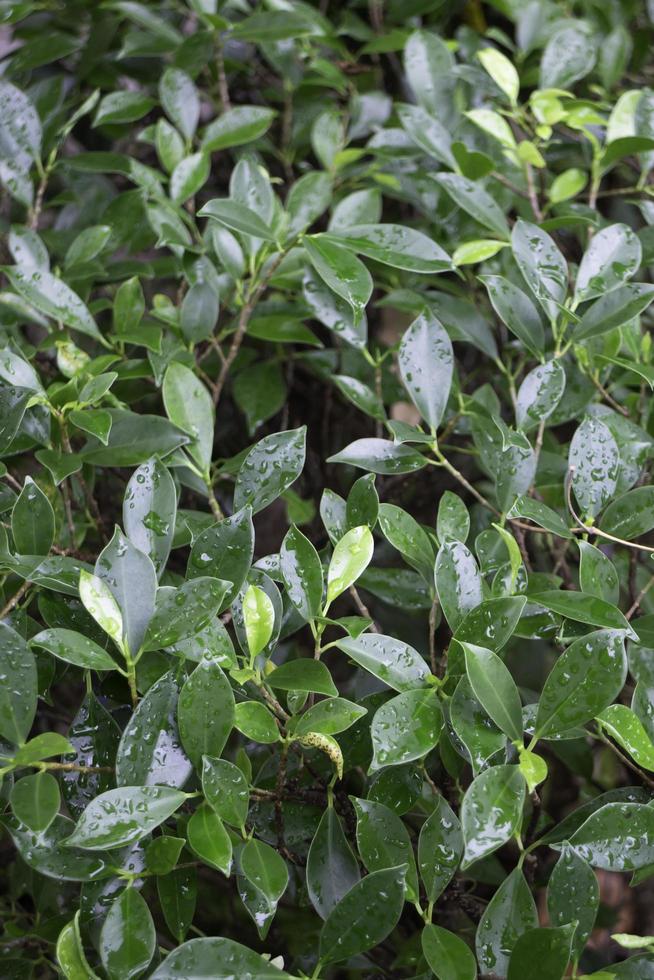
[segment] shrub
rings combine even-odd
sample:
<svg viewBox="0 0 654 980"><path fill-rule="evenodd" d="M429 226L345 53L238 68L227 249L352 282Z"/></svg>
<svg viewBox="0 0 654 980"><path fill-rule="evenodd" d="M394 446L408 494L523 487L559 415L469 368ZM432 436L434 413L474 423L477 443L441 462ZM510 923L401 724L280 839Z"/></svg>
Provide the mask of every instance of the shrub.
<svg viewBox="0 0 654 980"><path fill-rule="evenodd" d="M654 940L643 915L619 916L599 888L614 871L631 910L648 897L654 865L654 581L651 387L650 266L654 261L654 93L645 87L652 30L642 3L556 5L545 0L445 5L433 0L303 3L298 0L28 3L2 3L7 42L0 85L3 249L0 374L0 737L4 855L0 972L4 977L133 978L435 977L451 980L654 977Z"/></svg>

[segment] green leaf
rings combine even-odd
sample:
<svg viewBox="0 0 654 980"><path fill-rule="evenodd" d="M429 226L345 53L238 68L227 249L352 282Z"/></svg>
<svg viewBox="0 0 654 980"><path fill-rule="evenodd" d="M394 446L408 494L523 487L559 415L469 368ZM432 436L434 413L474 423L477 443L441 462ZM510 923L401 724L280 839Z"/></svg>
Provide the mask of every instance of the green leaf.
<svg viewBox="0 0 654 980"><path fill-rule="evenodd" d="M616 698L624 685L627 667L624 648L624 633L612 630L599 630L573 642L559 658L545 683L539 701L535 727L535 736L540 738L558 734L583 724L595 717Z"/></svg>
<svg viewBox="0 0 654 980"><path fill-rule="evenodd" d="M236 976L251 976L253 980L291 980L290 975L273 965L270 961L259 954L232 940L219 937L208 937L188 941L172 951L152 974L152 980L188 980L192 976L211 978L215 980L231 980Z"/></svg>
<svg viewBox="0 0 654 980"><path fill-rule="evenodd" d="M457 641L477 644L496 652L502 649L514 633L524 609L527 599L522 596L508 596L486 600L467 614L455 632L454 637Z"/></svg>
<svg viewBox="0 0 654 980"><path fill-rule="evenodd" d="M614 630L625 630L633 637L632 628L620 610L608 602L593 595L570 591L551 590L546 592L537 593L531 596L534 601L560 615L578 622Z"/></svg>
<svg viewBox="0 0 654 980"><path fill-rule="evenodd" d="M234 698L230 684L218 663L206 658L196 668L184 684L179 695L178 712L178 722L182 745L196 768L200 768L203 755L219 757L232 729L234 720Z"/></svg>
<svg viewBox="0 0 654 980"><path fill-rule="evenodd" d="M128 467L139 466L155 455L164 456L190 441L188 436L165 418L145 414L141 415L120 409L108 409L112 419L111 431L106 445L91 438L81 452L84 462L99 466Z"/></svg>
<svg viewBox="0 0 654 980"><path fill-rule="evenodd" d="M345 836L340 819L333 807L328 806L323 813L308 851L306 869L306 881L308 894L314 909L324 921L341 900L360 880L360 875L358 863Z"/></svg>
<svg viewBox="0 0 654 980"><path fill-rule="evenodd" d="M323 572L319 557L312 543L293 525L285 536L280 549L280 571L289 599L300 614L307 621L315 619L320 613L323 590Z"/></svg>
<svg viewBox="0 0 654 980"><path fill-rule="evenodd" d="M599 886L595 875L587 862L565 846L560 857L551 874L547 890L547 905L550 921L555 926L576 923L572 945L572 954L575 959L581 956L590 935L594 927L599 904Z"/></svg>
<svg viewBox="0 0 654 980"><path fill-rule="evenodd" d="M328 287L349 304L354 314L355 322L360 319L369 300L373 289L372 279L365 265L348 249L324 236L314 235L303 238L303 245L312 266Z"/></svg>
<svg viewBox="0 0 654 980"><path fill-rule="evenodd" d="M168 930L181 944L192 922L196 907L197 889L197 874L195 868L176 868L165 876L157 877L157 891L160 905ZM181 979L186 974L164 973L163 976L177 976ZM162 966L170 961L170 956Z"/></svg>
<svg viewBox="0 0 654 980"><path fill-rule="evenodd" d="M585 541L579 540L578 545L580 553L579 574L580 587L583 592L593 595L617 607L619 600L620 584L617 570L609 558L596 547Z"/></svg>
<svg viewBox="0 0 654 980"><path fill-rule="evenodd" d="M117 848L140 840L166 820L181 806L185 799L185 794L175 789L157 786L131 786L110 790L101 794L91 801L80 817L73 832L65 842L66 846L92 850Z"/></svg>
<svg viewBox="0 0 654 980"><path fill-rule="evenodd" d="M75 918L65 925L59 934L56 946L56 956L57 962L66 980L97 980L97 976L89 965L84 952L79 925L80 910L75 913Z"/></svg>
<svg viewBox="0 0 654 980"><path fill-rule="evenodd" d="M240 828L244 826L249 806L249 791L247 781L239 768L226 760L204 756L202 762L202 789L206 800L220 818L231 825Z"/></svg>
<svg viewBox="0 0 654 980"><path fill-rule="evenodd" d="M441 422L448 400L452 379L454 360L452 346L449 336L439 320L435 316L425 313L418 317L403 335L398 354L398 360L402 379L412 400L431 429L435 431Z"/></svg>
<svg viewBox="0 0 654 980"><path fill-rule="evenodd" d="M205 864L223 873L226 877L230 876L232 864L232 844L231 839L220 818L212 808L206 805L201 805L192 815L187 826L187 834L189 846L198 858Z"/></svg>
<svg viewBox="0 0 654 980"><path fill-rule="evenodd" d="M171 670L159 678L147 691L128 721L123 731L116 755L116 781L118 786L159 785L182 788L191 774L191 764L181 744L176 719L179 691L179 687Z"/></svg>
<svg viewBox="0 0 654 980"><path fill-rule="evenodd" d="M596 50L589 25L581 21L568 21L562 20L560 28L552 32L543 53L540 68L540 89L557 88L567 89L590 72L595 62Z"/></svg>
<svg viewBox="0 0 654 980"><path fill-rule="evenodd" d="M210 174L210 160L208 155L202 151L190 155L179 161L172 172L170 179L169 191L171 199L178 204L183 204L195 195L206 183Z"/></svg>
<svg viewBox="0 0 654 980"><path fill-rule="evenodd" d="M260 840L252 838L245 844L240 855L240 869L248 884L256 890L257 898L261 897L265 904L265 917L271 919L274 915L279 901L286 890L289 879L288 871L285 861L271 846ZM263 931L257 922L260 932Z"/></svg>
<svg viewBox="0 0 654 980"><path fill-rule="evenodd" d="M361 635L357 638L341 638L336 641L336 646L362 667L377 677L390 687L401 692L423 687L430 671L428 666L420 654L411 646L393 637L375 633Z"/></svg>
<svg viewBox="0 0 654 980"><path fill-rule="evenodd" d="M438 35L425 30L416 30L409 36L404 49L404 67L409 84L420 105L437 114L442 110L444 95L452 90L452 73L454 66L454 58L448 46Z"/></svg>
<svg viewBox="0 0 654 980"><path fill-rule="evenodd" d="M534 963L538 963L538 971L544 980L560 980L564 974L570 957L571 943L574 927L570 926L540 927L523 933L517 940L510 957L507 980L520 980L533 969Z"/></svg>
<svg viewBox="0 0 654 980"><path fill-rule="evenodd" d="M148 113L154 104L153 100L140 91L115 91L109 93L102 98L96 111L93 122L94 127L112 124L122 124L136 121Z"/></svg>
<svg viewBox="0 0 654 980"><path fill-rule="evenodd" d="M255 514L267 507L295 482L302 470L305 460L306 426L266 436L256 444L245 457L238 472L234 494L234 509L250 507Z"/></svg>
<svg viewBox="0 0 654 980"><path fill-rule="evenodd" d="M196 635L211 623L224 603L225 598L231 587L231 583L208 577L199 577L183 583L178 589L170 587L160 588L157 593L154 613L149 623L143 645L143 650L156 650L171 646L188 637Z"/></svg>
<svg viewBox="0 0 654 980"><path fill-rule="evenodd" d="M73 747L67 737L55 732L44 732L30 739L18 749L13 760L20 765L27 765L51 757L73 751Z"/></svg>
<svg viewBox="0 0 654 980"><path fill-rule="evenodd" d="M434 808L421 828L418 843L418 866L428 902L434 903L445 889L453 877L459 865L463 852L463 839L459 819L441 794L434 797Z"/></svg>
<svg viewBox="0 0 654 980"><path fill-rule="evenodd" d="M460 641L465 653L466 672L475 696L492 720L512 741L523 742L522 706L519 693L511 674L501 659L492 650Z"/></svg>
<svg viewBox="0 0 654 980"><path fill-rule="evenodd" d="M591 866L613 871L636 870L654 862L654 811L648 806L638 803L608 803L590 815L569 839L569 847L575 854L588 862ZM555 849L563 849L556 844Z"/></svg>
<svg viewBox="0 0 654 980"><path fill-rule="evenodd" d="M576 342L593 338L630 322L648 307L654 298L654 285L638 283L627 283L595 301L584 313L575 327L573 335Z"/></svg>
<svg viewBox="0 0 654 980"><path fill-rule="evenodd" d="M11 512L11 528L15 546L18 553L33 555L48 555L55 536L55 516L49 500L40 488L30 477L26 477L25 483Z"/></svg>
<svg viewBox="0 0 654 980"><path fill-rule="evenodd" d="M122 639L133 656L141 649L149 623L154 613L156 590L156 572L150 559L136 548L117 527L111 540L100 553L96 562L95 571L96 576L108 589L120 610L122 630ZM82 587L82 576L80 582L80 595Z"/></svg>
<svg viewBox="0 0 654 980"><path fill-rule="evenodd" d="M24 776L15 783L10 796L11 808L16 818L30 830L37 832L45 831L55 818L59 810L61 803L59 787L56 778L47 772L40 772L35 774Z"/></svg>
<svg viewBox="0 0 654 980"><path fill-rule="evenodd" d="M510 103L515 105L518 99L520 84L519 76L512 62L501 52L497 48L489 47L478 51L477 56L483 67L497 85L507 97Z"/></svg>
<svg viewBox="0 0 654 980"><path fill-rule="evenodd" d="M538 917L535 903L528 885L520 868L515 868L502 882L483 912L477 929L476 940L477 957L480 967L487 972L495 972L499 976L506 976L510 955L519 937L524 933L538 926Z"/></svg>
<svg viewBox="0 0 654 980"><path fill-rule="evenodd" d="M152 840L145 848L145 863L147 869L156 875L165 875L174 869L185 843L183 838L162 835Z"/></svg>
<svg viewBox="0 0 654 980"><path fill-rule="evenodd" d="M101 876L105 871L105 862L102 855L92 855L68 846L68 838L75 825L72 820L59 814L45 831L33 832L12 817L3 817L2 823L10 835L17 850L28 867L42 875L60 881L90 881Z"/></svg>
<svg viewBox="0 0 654 980"><path fill-rule="evenodd" d="M346 503L346 516L349 529L365 524L373 531L379 516L379 498L375 486L375 474L367 474L357 479L351 487Z"/></svg>
<svg viewBox="0 0 654 980"><path fill-rule="evenodd" d="M321 661L305 659L299 659L284 663L266 676L267 683L275 689L289 691L304 691L323 694L329 696L336 696L338 691L326 666Z"/></svg>
<svg viewBox="0 0 654 980"><path fill-rule="evenodd" d="M349 304L329 288L319 275L310 266L304 270L303 283L303 297L315 318L331 331L352 347L359 349L366 345L367 325L365 314L356 316Z"/></svg>
<svg viewBox="0 0 654 980"><path fill-rule="evenodd" d="M568 272L566 261L552 238L536 225L519 219L514 225L511 238L514 256L525 281L540 304L551 322L556 322L567 292Z"/></svg>
<svg viewBox="0 0 654 980"><path fill-rule="evenodd" d="M274 241L275 237L272 231L259 215L243 204L231 199L220 199L216 198L209 201L198 211L197 216L211 218L227 228L245 235L249 235L267 241Z"/></svg>
<svg viewBox="0 0 654 980"><path fill-rule="evenodd" d="M397 108L399 118L403 127L411 139L423 152L450 167L455 167L456 163L452 150L452 142L450 133L431 113L420 107L401 103Z"/></svg>
<svg viewBox="0 0 654 980"><path fill-rule="evenodd" d="M269 128L275 116L274 110L259 106L252 106L242 105L228 110L218 117L206 128L202 140L202 149L208 152L212 152L252 142L264 134Z"/></svg>
<svg viewBox="0 0 654 980"><path fill-rule="evenodd" d="M354 441L338 453L328 458L327 463L343 463L359 467L375 473L390 475L413 472L427 465L427 460L423 455L404 445L398 445L388 440L373 438L363 438Z"/></svg>
<svg viewBox="0 0 654 980"><path fill-rule="evenodd" d="M411 839L404 823L398 815L382 803L351 797L357 819L356 837L358 850L362 860L369 872L397 867L398 863L407 866L405 881L407 900L415 902L419 898L417 872Z"/></svg>
<svg viewBox="0 0 654 980"><path fill-rule="evenodd" d="M352 251L394 268L424 274L436 274L451 269L452 263L446 252L426 235L412 228L395 224L354 224L341 229L336 235L332 233L321 237L321 241L328 241L344 246Z"/></svg>
<svg viewBox="0 0 654 980"><path fill-rule="evenodd" d="M470 518L467 508L459 496L447 489L442 495L439 502L437 517L437 535L440 543L451 541L459 541L465 544L470 528Z"/></svg>
<svg viewBox="0 0 654 980"><path fill-rule="evenodd" d="M252 511L250 507L244 507L225 519L201 532L194 541L189 559L187 574L189 578L196 578L208 575L217 577L219 572L227 580L233 583L218 611L221 612L232 603L244 583L252 562L254 547L254 528L252 522Z"/></svg>
<svg viewBox="0 0 654 980"><path fill-rule="evenodd" d="M404 902L404 882L406 866L373 872L354 885L330 912L321 931L319 953L321 961L326 964L346 960L378 945L394 928L400 917ZM385 896L384 902L379 904L380 893Z"/></svg>
<svg viewBox="0 0 654 980"><path fill-rule="evenodd" d="M510 238L509 228L503 211L493 198L483 188L480 184L472 181L458 174L441 173L434 178L439 185L444 188L452 200L479 223L490 230L501 239L506 240Z"/></svg>
<svg viewBox="0 0 654 980"><path fill-rule="evenodd" d="M264 591L256 586L250 584L245 593L242 604L244 624L251 661L257 657L267 645L272 635L275 622L275 615L274 608L270 599Z"/></svg>
<svg viewBox="0 0 654 980"><path fill-rule="evenodd" d="M115 670L117 665L111 656L95 642L79 633L68 629L56 628L43 630L30 640L30 645L43 648L62 661L84 668L95 670Z"/></svg>
<svg viewBox="0 0 654 980"><path fill-rule="evenodd" d="M548 194L550 201L554 204L561 203L577 196L585 187L588 181L588 176L586 172L577 168L569 168L556 176L549 189Z"/></svg>
<svg viewBox="0 0 654 980"><path fill-rule="evenodd" d="M458 541L441 543L436 560L435 571L435 584L441 606L450 628L454 631L458 628L468 613L482 602L483 596L481 575L473 555L463 543Z"/></svg>
<svg viewBox="0 0 654 980"><path fill-rule="evenodd" d="M602 530L622 539L631 540L649 532L654 526L654 486L642 486L631 490L609 503L600 521L600 526Z"/></svg>
<svg viewBox="0 0 654 980"><path fill-rule="evenodd" d="M421 935L422 950L429 966L438 980L476 980L477 972L475 957L464 941L452 932L432 924L427 924L424 928Z"/></svg>
<svg viewBox="0 0 654 980"><path fill-rule="evenodd" d="M516 401L516 422L521 431L528 431L533 427L549 418L556 408L564 392L566 381L566 376L563 368L558 360L550 360L530 371L524 379L518 391Z"/></svg>
<svg viewBox="0 0 654 980"><path fill-rule="evenodd" d="M486 287L494 310L508 329L538 358L545 347L544 330L540 314L529 296L509 280L499 275L485 275L479 277Z"/></svg>
<svg viewBox="0 0 654 980"><path fill-rule="evenodd" d="M575 291L575 301L582 302L612 292L633 276L640 266L642 257L640 240L626 224L613 224L597 232L592 238L578 269Z"/></svg>
<svg viewBox="0 0 654 980"><path fill-rule="evenodd" d="M149 964L154 954L156 945L156 932L148 904L134 887L127 887L112 903L105 918L100 935L99 950L102 963L111 980L129 980L142 972Z"/></svg>
<svg viewBox="0 0 654 980"><path fill-rule="evenodd" d="M11 743L21 745L29 734L37 707L37 673L34 655L20 635L5 623L0 622L0 675L3 679L0 689L0 736Z"/></svg>
<svg viewBox="0 0 654 980"><path fill-rule="evenodd" d="M466 791L461 807L461 823L465 847L462 865L463 869L494 852L518 832L521 824L525 794L525 781L518 766L498 765L488 769L477 776Z"/></svg>
<svg viewBox="0 0 654 980"><path fill-rule="evenodd" d="M212 457L214 424L214 411L210 394L204 385L191 370L176 360L168 368L164 377L162 392L167 415L174 424L191 436L193 440L189 447L189 452L204 474L208 473Z"/></svg>
<svg viewBox="0 0 654 980"><path fill-rule="evenodd" d="M570 539L572 535L567 525L558 513L543 503L525 495L521 495L514 502L507 515L510 519L515 518L525 518L561 537Z"/></svg>
<svg viewBox="0 0 654 980"><path fill-rule="evenodd" d="M104 344L105 342L87 306L77 294L63 281L48 271L4 267L4 271L12 286L20 296L44 315L61 322L67 326Z"/></svg>
<svg viewBox="0 0 654 980"><path fill-rule="evenodd" d="M366 708L340 697L324 698L301 715L293 729L294 734L300 735L310 732L316 732L328 735L335 735L348 729L367 713Z"/></svg>
<svg viewBox="0 0 654 980"><path fill-rule="evenodd" d="M363 525L347 531L335 546L327 572L327 605L353 585L368 566L373 556L374 544L372 533L367 526Z"/></svg>
<svg viewBox="0 0 654 980"><path fill-rule="evenodd" d="M431 689L405 691L383 704L374 715L371 726L373 758L368 772L373 772L386 766L396 765L423 758L438 744L443 721L442 712L435 691Z"/></svg>
<svg viewBox="0 0 654 980"><path fill-rule="evenodd" d="M172 67L167 67L159 79L159 97L164 110L173 124L182 134L187 141L191 140L195 132L200 116L200 101L198 93L193 81L187 73L180 68Z"/></svg>
<svg viewBox="0 0 654 980"><path fill-rule="evenodd" d="M650 771L654 771L654 745L637 715L628 707L622 704L612 704L607 707L597 716L596 720L604 731L609 735L632 757L639 766Z"/></svg>
<svg viewBox="0 0 654 980"><path fill-rule="evenodd" d="M570 446L568 464L572 472L571 480L575 495L584 517L595 517L611 499L616 489L620 462L618 446L611 432L603 422L593 417L587 417L575 431Z"/></svg>
<svg viewBox="0 0 654 980"><path fill-rule="evenodd" d="M253 701L245 701L235 705L235 714L234 727L248 738L263 744L271 744L280 740L279 730L271 713L263 704Z"/></svg>

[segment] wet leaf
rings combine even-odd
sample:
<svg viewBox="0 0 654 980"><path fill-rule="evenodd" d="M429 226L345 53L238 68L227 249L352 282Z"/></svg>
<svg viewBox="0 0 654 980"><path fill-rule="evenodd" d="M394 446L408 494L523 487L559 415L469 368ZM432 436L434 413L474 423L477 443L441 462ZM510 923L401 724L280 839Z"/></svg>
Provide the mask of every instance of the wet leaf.
<svg viewBox="0 0 654 980"><path fill-rule="evenodd" d="M398 358L402 379L412 400L431 429L435 431L441 422L449 396L454 362L452 346L449 336L439 320L434 315L422 314L411 325L403 336L399 349Z"/></svg>
<svg viewBox="0 0 654 980"><path fill-rule="evenodd" d="M322 816L307 855L306 878L307 888L311 902L322 919L326 919L331 911L360 879L360 875L358 863L346 838L340 820L333 807L327 807Z"/></svg>
<svg viewBox="0 0 654 980"><path fill-rule="evenodd" d="M323 963L339 962L365 951L382 942L397 924L404 904L404 888L405 866L373 872L354 885L329 913L322 929L320 937L320 958ZM384 903L380 906L377 899L381 893L386 897Z"/></svg>
<svg viewBox="0 0 654 980"><path fill-rule="evenodd" d="M373 772L386 766L402 764L426 756L438 742L442 726L442 712L434 690L407 690L388 701L377 710L371 724L371 733L373 748L373 759L369 771Z"/></svg>
<svg viewBox="0 0 654 980"><path fill-rule="evenodd" d="M461 823L465 847L462 865L463 869L492 853L509 840L520 829L525 795L525 781L518 767L509 765L497 765L477 776L466 792L461 807Z"/></svg>

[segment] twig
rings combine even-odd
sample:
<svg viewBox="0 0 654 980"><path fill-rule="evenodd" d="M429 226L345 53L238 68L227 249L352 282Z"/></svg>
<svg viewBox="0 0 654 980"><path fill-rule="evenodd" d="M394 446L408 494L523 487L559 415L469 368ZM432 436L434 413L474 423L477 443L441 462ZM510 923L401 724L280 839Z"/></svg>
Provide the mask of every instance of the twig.
<svg viewBox="0 0 654 980"><path fill-rule="evenodd" d="M375 622L368 609L354 585L351 585L349 591L350 594L353 599L358 611L360 615L372 621L370 631L378 634L381 631Z"/></svg>
<svg viewBox="0 0 654 980"><path fill-rule="evenodd" d="M224 61L222 43L220 37L217 42L216 59L219 94L222 108L224 112L231 110L231 103Z"/></svg>
<svg viewBox="0 0 654 980"><path fill-rule="evenodd" d="M527 162L525 165L525 170L528 192L528 196L534 216L539 223L543 220L543 214L539 203L538 196L534 181L532 168L531 164Z"/></svg>
<svg viewBox="0 0 654 980"><path fill-rule="evenodd" d="M284 252L280 252L271 263L265 275L251 292L240 313L236 330L228 353L222 365L220 373L214 389L213 396L214 407L218 404L229 371L239 351L246 332L250 317L261 295L265 290L284 256Z"/></svg>
<svg viewBox="0 0 654 980"><path fill-rule="evenodd" d="M23 583L12 597L0 611L0 620L3 620L15 607L28 590L31 584L27 579Z"/></svg>
<svg viewBox="0 0 654 980"><path fill-rule="evenodd" d="M654 585L654 574L640 591L636 597L633 603L625 615L627 620L630 620L640 606L640 603L644 597Z"/></svg>

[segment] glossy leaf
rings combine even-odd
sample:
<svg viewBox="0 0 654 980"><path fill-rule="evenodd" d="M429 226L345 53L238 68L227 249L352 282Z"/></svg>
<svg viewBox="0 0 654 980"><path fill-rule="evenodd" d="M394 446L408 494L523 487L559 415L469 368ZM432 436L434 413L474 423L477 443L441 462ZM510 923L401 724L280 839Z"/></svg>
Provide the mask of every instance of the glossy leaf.
<svg viewBox="0 0 654 980"><path fill-rule="evenodd" d="M330 912L323 926L320 937L320 958L324 963L339 962L365 951L381 942L394 928L400 916L404 900L404 886L405 866L373 872L354 885ZM377 897L382 892L387 898L381 907L377 903Z"/></svg>
<svg viewBox="0 0 654 980"><path fill-rule="evenodd" d="M477 776L466 792L461 806L461 823L465 847L462 864L464 868L497 850L519 830L525 796L525 781L518 767L509 765L497 765Z"/></svg>

